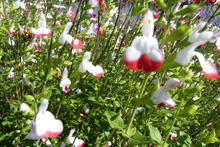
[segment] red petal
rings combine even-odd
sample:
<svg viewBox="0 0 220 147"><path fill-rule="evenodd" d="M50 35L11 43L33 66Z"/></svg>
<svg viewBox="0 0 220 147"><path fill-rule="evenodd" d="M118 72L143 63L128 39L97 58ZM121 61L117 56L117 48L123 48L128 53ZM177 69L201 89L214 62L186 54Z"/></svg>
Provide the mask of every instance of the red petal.
<svg viewBox="0 0 220 147"><path fill-rule="evenodd" d="M52 132L48 131L46 132L39 137L43 137L41 138L45 137L51 137L55 138L63 132Z"/></svg>
<svg viewBox="0 0 220 147"><path fill-rule="evenodd" d="M156 70L163 64L163 60L159 61L154 61L150 59L147 55L143 54L139 60L138 63L138 69L144 68L142 69L146 72L151 72Z"/></svg>
<svg viewBox="0 0 220 147"><path fill-rule="evenodd" d="M71 44L72 47L76 49L82 49L83 48L83 44L82 41L81 41L78 39L74 40L73 40ZM75 41L75 45L74 43Z"/></svg>
<svg viewBox="0 0 220 147"><path fill-rule="evenodd" d="M215 80L217 80L219 78L218 73L207 73L203 71L204 76L205 76L210 79Z"/></svg>
<svg viewBox="0 0 220 147"><path fill-rule="evenodd" d="M123 59L123 60L126 66L130 69L131 69L135 71L139 71L141 68L138 67L138 63L139 59L133 61L129 61L125 60L124 56ZM124 55L124 54L123 53L123 55Z"/></svg>
<svg viewBox="0 0 220 147"><path fill-rule="evenodd" d="M95 73L95 76L99 78L103 76L105 74L103 73Z"/></svg>

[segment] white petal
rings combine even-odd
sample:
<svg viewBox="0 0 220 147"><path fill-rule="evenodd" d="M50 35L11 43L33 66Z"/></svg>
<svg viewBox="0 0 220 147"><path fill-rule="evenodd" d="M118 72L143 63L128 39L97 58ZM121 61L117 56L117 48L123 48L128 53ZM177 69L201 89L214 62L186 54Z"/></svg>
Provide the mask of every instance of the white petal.
<svg viewBox="0 0 220 147"><path fill-rule="evenodd" d="M197 42L196 42L194 43L193 43L177 53L177 54L174 61L182 65L185 65L189 63L191 58L195 55L195 51L194 51L197 46L201 44Z"/></svg>
<svg viewBox="0 0 220 147"><path fill-rule="evenodd" d="M81 60L83 61L79 64L78 71L82 73L85 73L87 69L86 66L86 65L88 61L84 60Z"/></svg>
<svg viewBox="0 0 220 147"><path fill-rule="evenodd" d="M181 83L181 81L175 78L171 78L165 83L164 87L168 88L166 89L174 88L178 85L182 84Z"/></svg>
<svg viewBox="0 0 220 147"><path fill-rule="evenodd" d="M100 65L96 65L93 70L93 73L92 74L97 77L100 77L104 75L104 73L103 69Z"/></svg>
<svg viewBox="0 0 220 147"><path fill-rule="evenodd" d="M47 111L43 113L39 112L36 117L36 130L37 134L41 137L56 137L61 133L63 129L63 125L61 121L60 120L56 120L51 112Z"/></svg>
<svg viewBox="0 0 220 147"><path fill-rule="evenodd" d="M85 66L86 66L86 68L88 72L93 74L95 66L89 61L88 61Z"/></svg>
<svg viewBox="0 0 220 147"><path fill-rule="evenodd" d="M93 53L89 52L85 52L83 58L83 60L89 61L91 57L91 54Z"/></svg>
<svg viewBox="0 0 220 147"><path fill-rule="evenodd" d="M201 34L197 32L202 29L205 25L207 23L203 22L200 22L202 23L199 23L193 31L189 36L189 37L188 41L191 42L195 42L199 41L198 38L198 36Z"/></svg>
<svg viewBox="0 0 220 147"><path fill-rule="evenodd" d="M73 41L74 40L72 36L68 34L66 34L65 37L67 42L71 44Z"/></svg>
<svg viewBox="0 0 220 147"><path fill-rule="evenodd" d="M40 12L39 26L41 28L46 28L46 19L43 13L44 12Z"/></svg>
<svg viewBox="0 0 220 147"><path fill-rule="evenodd" d="M67 41L66 38L66 34L63 32L59 37L58 42L62 44L63 44Z"/></svg>
<svg viewBox="0 0 220 147"><path fill-rule="evenodd" d="M135 47L131 46L127 48L126 49L123 53L123 58L124 60L130 62L128 61L133 61L138 60L141 56L141 52L136 49Z"/></svg>
<svg viewBox="0 0 220 147"><path fill-rule="evenodd" d="M73 24L72 22L68 22L66 25L66 26L63 32L67 34L69 31L69 30Z"/></svg>
<svg viewBox="0 0 220 147"><path fill-rule="evenodd" d="M48 107L49 103L48 99L43 99L43 100L40 106L39 107L39 112L43 112L42 113L46 112L46 111Z"/></svg>
<svg viewBox="0 0 220 147"><path fill-rule="evenodd" d="M14 8L19 8L20 6L20 0L17 0L14 4Z"/></svg>
<svg viewBox="0 0 220 147"><path fill-rule="evenodd" d="M154 19L153 15L151 11L147 11L144 18L143 23L142 32L143 36L149 36L149 37L153 36L154 28Z"/></svg>

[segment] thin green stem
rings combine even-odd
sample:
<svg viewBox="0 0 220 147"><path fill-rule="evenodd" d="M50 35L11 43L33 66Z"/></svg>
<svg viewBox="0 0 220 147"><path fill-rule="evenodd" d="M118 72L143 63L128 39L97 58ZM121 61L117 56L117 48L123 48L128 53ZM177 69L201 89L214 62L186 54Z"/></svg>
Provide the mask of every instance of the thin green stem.
<svg viewBox="0 0 220 147"><path fill-rule="evenodd" d="M166 145L166 143L170 135L172 129L175 123L181 108L184 101L185 93L185 88L184 90L185 85L183 82L181 96L180 103L178 105L177 110L174 116L169 129L167 133L166 137L162 145L162 147L165 147Z"/></svg>
<svg viewBox="0 0 220 147"><path fill-rule="evenodd" d="M149 78L151 73L152 72L147 72L145 75L145 76L142 86L141 91L140 91L138 99L140 99L143 95L145 89ZM134 106L132 110L132 113L129 121L126 129L125 132L127 134L131 127L133 122L136 111L137 106Z"/></svg>

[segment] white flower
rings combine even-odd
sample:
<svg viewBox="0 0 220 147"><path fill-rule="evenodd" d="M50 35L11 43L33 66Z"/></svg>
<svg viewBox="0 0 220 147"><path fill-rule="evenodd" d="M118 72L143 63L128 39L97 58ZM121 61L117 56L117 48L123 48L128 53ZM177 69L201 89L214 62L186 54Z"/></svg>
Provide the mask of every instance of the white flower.
<svg viewBox="0 0 220 147"><path fill-rule="evenodd" d="M14 68L12 67L9 72L8 75L7 79L8 78L9 79L14 77L15 76L15 72L13 72Z"/></svg>

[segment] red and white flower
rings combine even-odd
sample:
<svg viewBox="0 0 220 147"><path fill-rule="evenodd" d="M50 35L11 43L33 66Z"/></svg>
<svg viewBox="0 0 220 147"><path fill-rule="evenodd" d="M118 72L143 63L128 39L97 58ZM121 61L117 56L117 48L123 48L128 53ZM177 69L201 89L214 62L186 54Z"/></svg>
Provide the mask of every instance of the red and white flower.
<svg viewBox="0 0 220 147"><path fill-rule="evenodd" d="M77 39L75 39L70 35L68 34L70 27L71 29L72 23L73 22L69 22L67 23L65 28L60 36L58 42L59 40L59 43L63 44L67 41L74 49L81 49L83 48L83 44L81 40Z"/></svg>
<svg viewBox="0 0 220 147"><path fill-rule="evenodd" d="M27 6L26 8L24 2L20 2L20 0L17 0L14 4L14 8L17 8L21 7L23 11L23 12L27 12L28 10Z"/></svg>
<svg viewBox="0 0 220 147"><path fill-rule="evenodd" d="M158 105L160 107L164 105L166 105L171 108L175 108L176 104L171 97L171 96L166 93L169 89L174 88L178 85L182 84L181 83L181 81L175 78L170 78L165 84L164 86L152 93L151 98L150 98L154 104Z"/></svg>
<svg viewBox="0 0 220 147"><path fill-rule="evenodd" d="M74 135L75 130L72 129L69 134L66 140L66 144L70 145L68 144L70 144L76 147L84 147L85 145L85 141L77 138L76 137L72 137L73 133Z"/></svg>
<svg viewBox="0 0 220 147"><path fill-rule="evenodd" d="M132 42L131 46L128 47L123 53L123 60L126 65L128 68L133 70L138 71L142 69L146 72L151 72L157 70L162 64L164 60L164 54L159 48L158 42L156 38L154 37L152 37L154 29L154 22L153 13L152 15L151 11L147 11L143 22L144 22L142 30L143 36L136 37Z"/></svg>
<svg viewBox="0 0 220 147"><path fill-rule="evenodd" d="M104 72L101 66L99 65L94 66L89 60L91 56L91 52L85 52L83 58L83 59L79 66L78 71L82 73L85 73L87 71L97 77L102 77L104 74Z"/></svg>
<svg viewBox="0 0 220 147"><path fill-rule="evenodd" d="M40 13L40 17L39 24L40 28L36 29L32 27L29 29L29 32L40 37L43 37L51 35L53 32L53 31L48 29L47 27L46 29L46 19L42 11Z"/></svg>
<svg viewBox="0 0 220 147"><path fill-rule="evenodd" d="M71 83L70 79L68 78L68 74L67 67L66 69L65 67L62 75L62 79L60 85L61 88L62 86L62 90L64 93L68 93L67 92L69 89L69 87Z"/></svg>
<svg viewBox="0 0 220 147"><path fill-rule="evenodd" d="M48 99L43 99L43 100L40 106L39 107L39 111L35 119L35 121L32 121L31 126L31 130L28 134L27 138L29 139L36 140L46 137L52 137L54 138L61 134L63 130L63 123L59 120L55 119L55 118L51 112L47 111L47 110L49 103Z"/></svg>
<svg viewBox="0 0 220 147"><path fill-rule="evenodd" d="M170 134L171 136L171 140L176 140L177 136L177 134L171 132Z"/></svg>
<svg viewBox="0 0 220 147"><path fill-rule="evenodd" d="M35 47L36 48L38 52L42 52L40 48L36 42L35 41L40 37L36 36L35 36L33 40L28 44L28 48L31 49L33 49Z"/></svg>
<svg viewBox="0 0 220 147"><path fill-rule="evenodd" d="M191 58L194 56L197 56L201 66L203 70L204 76L205 76L210 79L215 80L217 80L219 77L217 69L214 62L211 58L211 57L207 60L205 60L205 57L200 53L195 51L196 47L197 47L202 44L211 39L213 35L213 32L207 31L204 31L198 35L197 33L193 34L194 38L193 37L189 37L191 38L190 42L194 42L193 43L189 45L182 50L178 52L174 60L176 62L182 65L185 65L189 63Z"/></svg>

